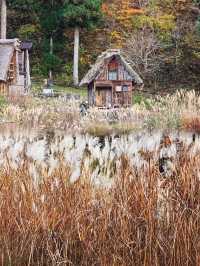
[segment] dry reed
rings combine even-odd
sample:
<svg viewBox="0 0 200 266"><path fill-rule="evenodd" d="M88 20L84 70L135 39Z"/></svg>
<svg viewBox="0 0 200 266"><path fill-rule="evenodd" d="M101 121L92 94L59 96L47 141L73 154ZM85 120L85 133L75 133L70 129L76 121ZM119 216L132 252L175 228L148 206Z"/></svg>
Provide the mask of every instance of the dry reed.
<svg viewBox="0 0 200 266"><path fill-rule="evenodd" d="M17 170L12 170L8 167L0 171L0 257L2 265L99 265L148 265L158 265L162 266L169 265L177 266L190 265L199 265L200 261L200 181L198 177L198 166L200 162L199 156L191 159L184 153L173 177L162 181L158 172L157 166L152 165L149 158L149 168L145 170L138 170L133 168L125 156L122 162L120 174L116 179L115 185L109 190L103 190L95 188L88 181L81 179L72 185L69 181L69 169L63 166L58 168L53 175L47 178L41 179L37 187L28 173L26 162Z"/></svg>

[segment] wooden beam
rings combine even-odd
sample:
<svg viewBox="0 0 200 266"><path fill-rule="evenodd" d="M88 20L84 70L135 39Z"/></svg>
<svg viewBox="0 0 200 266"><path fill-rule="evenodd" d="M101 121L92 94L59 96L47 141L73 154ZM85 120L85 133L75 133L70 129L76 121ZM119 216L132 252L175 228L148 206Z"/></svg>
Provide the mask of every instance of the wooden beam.
<svg viewBox="0 0 200 266"><path fill-rule="evenodd" d="M94 80L93 94L93 107L95 105L96 107L96 83Z"/></svg>

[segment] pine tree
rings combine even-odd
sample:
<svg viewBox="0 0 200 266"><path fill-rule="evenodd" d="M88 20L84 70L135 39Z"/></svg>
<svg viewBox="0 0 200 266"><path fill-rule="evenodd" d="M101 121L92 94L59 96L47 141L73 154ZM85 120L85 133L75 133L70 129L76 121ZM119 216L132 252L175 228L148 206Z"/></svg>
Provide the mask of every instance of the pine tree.
<svg viewBox="0 0 200 266"><path fill-rule="evenodd" d="M26 21L28 20L27 16L31 17L31 24L20 25L18 32L31 30L37 27L41 36L41 45L40 49L42 50L42 57L43 63L42 61L41 67L42 73L46 75L49 74L49 78L52 79L52 72L60 62L59 58L54 54L54 42L55 36L62 26L61 24L63 12L62 13L63 4L63 0L52 0L48 1L44 0L10 0L9 3L10 7L18 13L20 12L20 9L24 14L24 20Z"/></svg>
<svg viewBox="0 0 200 266"><path fill-rule="evenodd" d="M62 1L60 0L52 0L47 2L46 0L40 0L39 3L38 14L42 31L43 31L44 35L49 41L49 53L48 57L50 63L48 68L49 75L49 79L53 80L52 79L52 73L53 63L55 58L54 53L54 36L56 33L61 24L62 18Z"/></svg>
<svg viewBox="0 0 200 266"><path fill-rule="evenodd" d="M84 0L86 1L78 0L68 0L64 1L64 17L66 22L68 26L74 28L74 54L73 73L73 77L74 85L78 87L79 81L78 69L79 61L79 45L80 29L87 28L85 29L90 29L96 27L101 17L101 12L102 0Z"/></svg>

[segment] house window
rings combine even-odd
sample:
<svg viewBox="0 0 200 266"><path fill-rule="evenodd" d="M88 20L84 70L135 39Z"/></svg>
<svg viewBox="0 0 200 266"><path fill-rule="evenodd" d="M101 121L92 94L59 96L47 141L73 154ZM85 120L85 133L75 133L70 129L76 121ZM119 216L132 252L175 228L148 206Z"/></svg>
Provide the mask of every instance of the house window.
<svg viewBox="0 0 200 266"><path fill-rule="evenodd" d="M119 85L115 87L115 91L117 92L121 92L122 90L122 86L119 86Z"/></svg>
<svg viewBox="0 0 200 266"><path fill-rule="evenodd" d="M118 75L117 70L109 70L108 75L108 79L111 80L117 80L118 76L117 78Z"/></svg>
<svg viewBox="0 0 200 266"><path fill-rule="evenodd" d="M127 85L124 85L122 88L123 93L124 92L128 92L129 90L127 89L129 89Z"/></svg>

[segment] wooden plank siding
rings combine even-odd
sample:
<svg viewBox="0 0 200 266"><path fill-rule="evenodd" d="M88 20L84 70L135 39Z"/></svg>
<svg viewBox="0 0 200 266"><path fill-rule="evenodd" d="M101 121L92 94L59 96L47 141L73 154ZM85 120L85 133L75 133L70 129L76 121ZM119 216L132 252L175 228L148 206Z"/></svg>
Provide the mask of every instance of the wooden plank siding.
<svg viewBox="0 0 200 266"><path fill-rule="evenodd" d="M16 83L17 81L17 66L16 62L17 64L16 55L17 57L16 50L13 54L10 65L9 66L8 72L7 75L7 80L5 81L0 81L0 95L7 96L9 95L9 86L10 86Z"/></svg>
<svg viewBox="0 0 200 266"><path fill-rule="evenodd" d="M96 78L93 84L94 91L95 97L95 105L99 107L109 107L109 102L108 98L110 97L111 99L111 104L110 102L111 107L130 106L132 103L132 95L133 89L132 80L129 80L129 76L124 66L115 58L114 58L109 62L107 62L104 66L102 70ZM114 71L116 70L117 72L117 80L109 80L108 72L110 71ZM121 86L121 91L117 91L117 86ZM124 86L128 87L127 88L127 91L123 91ZM109 90L111 90L111 97L110 94Z"/></svg>
<svg viewBox="0 0 200 266"><path fill-rule="evenodd" d="M0 95L4 96L8 96L9 88L9 86L7 82L1 81L0 82Z"/></svg>
<svg viewBox="0 0 200 266"><path fill-rule="evenodd" d="M87 84L88 88L88 102L90 106L94 106L106 108L127 107L132 105L132 96L135 86L142 85L143 83L142 79L139 76L132 68L121 54L119 50L111 49L103 53L98 58L95 64L91 68L82 80L80 86Z"/></svg>
<svg viewBox="0 0 200 266"><path fill-rule="evenodd" d="M9 67L7 81L9 85L11 85L15 84L17 81L17 74L18 76L17 69L17 52L15 51L14 53Z"/></svg>
<svg viewBox="0 0 200 266"><path fill-rule="evenodd" d="M133 89L132 82L130 81L106 81L98 80L93 83L95 84L94 86L96 93L95 92L96 104L97 106L101 107L104 105L106 105L106 102L103 102L103 98L104 100L106 96L105 97L106 92L105 91L106 89L111 91L111 106L117 107L122 106L130 106L132 103L132 97ZM123 91L119 92L117 90L117 86L122 86L120 87L127 86L127 91ZM98 93L101 89L102 93ZM108 91L107 94L109 94Z"/></svg>

